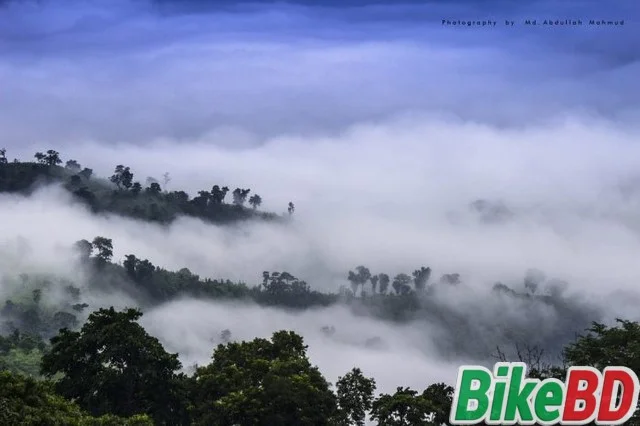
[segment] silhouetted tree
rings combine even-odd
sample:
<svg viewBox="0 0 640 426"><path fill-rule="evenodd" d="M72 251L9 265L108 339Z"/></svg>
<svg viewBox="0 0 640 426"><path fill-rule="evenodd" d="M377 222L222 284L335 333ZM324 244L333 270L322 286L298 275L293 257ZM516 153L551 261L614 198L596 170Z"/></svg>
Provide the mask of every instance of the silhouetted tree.
<svg viewBox="0 0 640 426"><path fill-rule="evenodd" d="M380 287L379 288L380 294L386 294L388 290L389 283L390 283L390 276L384 273L381 273L378 275L379 279L379 283Z"/></svg>
<svg viewBox="0 0 640 426"><path fill-rule="evenodd" d="M0 149L0 164L7 164L8 162L6 155L6 150L7 149L4 148Z"/></svg>
<svg viewBox="0 0 640 426"><path fill-rule="evenodd" d="M39 164L46 164L46 160L45 159L46 155L44 153L40 152L36 152L34 155L34 156Z"/></svg>
<svg viewBox="0 0 640 426"><path fill-rule="evenodd" d="M372 287L372 293L375 294L376 292L377 286L379 279L379 275L374 275L370 277L370 279Z"/></svg>
<svg viewBox="0 0 640 426"><path fill-rule="evenodd" d="M38 163L49 166L53 166L62 163L62 161L59 156L58 152L54 150L48 150L45 155L41 152L38 152L33 156L37 159Z"/></svg>
<svg viewBox="0 0 640 426"><path fill-rule="evenodd" d="M130 168L122 165L117 165L115 169L114 174L110 177L110 181L116 184L119 189L122 187L129 189L132 185L133 174L130 170Z"/></svg>
<svg viewBox="0 0 640 426"><path fill-rule="evenodd" d="M288 207L288 211L289 215L292 215L294 213L295 209L295 207L293 203L291 202L289 202Z"/></svg>
<svg viewBox="0 0 640 426"><path fill-rule="evenodd" d="M257 194L255 194L249 198L249 204L255 209L260 206L262 202L262 198Z"/></svg>
<svg viewBox="0 0 640 426"><path fill-rule="evenodd" d="M394 277L393 281L392 286L397 295L401 295L408 294L411 289L409 283L411 283L411 277L404 273L400 273Z"/></svg>
<svg viewBox="0 0 640 426"><path fill-rule="evenodd" d="M80 256L81 260L88 260L90 257L92 253L93 247L92 243L84 239L77 241L74 245L75 248L78 252Z"/></svg>
<svg viewBox="0 0 640 426"><path fill-rule="evenodd" d="M157 195L161 193L162 191L161 187L160 187L159 183L153 181L145 191L148 194L153 195Z"/></svg>
<svg viewBox="0 0 640 426"><path fill-rule="evenodd" d="M92 246L96 251L96 257L100 263L106 263L110 261L113 255L113 249L112 240L104 237L99 236L94 238L92 242Z"/></svg>
<svg viewBox="0 0 640 426"><path fill-rule="evenodd" d="M71 172L75 173L79 172L82 168L80 164L75 160L68 160L65 165L65 167L66 169L71 171Z"/></svg>
<svg viewBox="0 0 640 426"><path fill-rule="evenodd" d="M355 268L355 272L349 270L347 279L350 281L354 295L356 293L359 286L363 286L371 278L371 274L369 269L363 266L359 266Z"/></svg>
<svg viewBox="0 0 640 426"><path fill-rule="evenodd" d="M245 203L247 197L250 191L250 189L245 189L237 188L232 192L233 198L233 204L241 206Z"/></svg>
<svg viewBox="0 0 640 426"><path fill-rule="evenodd" d="M142 190L142 186L139 181L138 183L137 181L133 183L130 190L133 195L138 195Z"/></svg>
<svg viewBox="0 0 640 426"><path fill-rule="evenodd" d="M418 270L415 270L412 275L413 275L414 284L417 291L421 291L425 289L428 281L431 275L431 268L427 267L422 267Z"/></svg>
<svg viewBox="0 0 640 426"><path fill-rule="evenodd" d="M81 172L77 173L85 179L88 180L92 175L93 174L93 170L89 168L84 168Z"/></svg>

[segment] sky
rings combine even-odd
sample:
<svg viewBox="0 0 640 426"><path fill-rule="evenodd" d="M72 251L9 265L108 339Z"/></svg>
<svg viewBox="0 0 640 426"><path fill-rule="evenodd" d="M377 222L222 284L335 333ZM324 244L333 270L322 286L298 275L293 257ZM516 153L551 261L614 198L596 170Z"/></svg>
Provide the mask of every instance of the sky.
<svg viewBox="0 0 640 426"><path fill-rule="evenodd" d="M391 275L430 265L437 276L458 271L473 292L442 300L459 313L473 312L488 329L495 321L512 322L522 313L479 296L497 281L520 284L527 268L538 267L551 277L566 280L575 299L597 306L605 318L635 314L640 272L635 254L640 248L640 155L639 139L640 11L633 1L585 1L281 2L69 1L6 1L0 11L0 138L9 158L30 159L36 151L52 148L107 177L118 163L130 166L138 179L170 173L169 190L184 189L193 195L216 184L249 188L263 197L263 210L283 213L289 201L296 203L294 222L285 228L253 223L226 229L183 218L166 229L118 217L94 217L52 187L26 198L0 195L0 231L4 270L51 268L71 274L68 264L57 256L60 245L102 234L114 239L116 260L131 252L169 270L187 267L200 275L256 283L264 270L288 270L322 291L334 291L346 282L346 272L360 264ZM423 388L429 380L452 380L457 364L435 356L439 330L416 324L400 329L350 317L348 312L310 312L301 319L255 307L236 307L199 301L178 301L144 315L145 326L188 362L205 362L212 346L210 337L229 327L236 336L264 335L296 323L310 341L310 354L332 379L359 363L389 391L402 384ZM505 204L512 216L494 223L468 206L477 198ZM343 341L328 344L320 330L328 318L344 318ZM363 348L359 339L375 330L391 344L378 352ZM563 321L544 309L531 316L540 321L551 330ZM544 26L543 20L582 20L582 25ZM589 25L590 20L617 21L623 25ZM457 20L489 23L471 26L447 24ZM28 255L18 251L16 244L29 245ZM524 20L536 20L539 26L525 26ZM332 350L344 354L337 363Z"/></svg>

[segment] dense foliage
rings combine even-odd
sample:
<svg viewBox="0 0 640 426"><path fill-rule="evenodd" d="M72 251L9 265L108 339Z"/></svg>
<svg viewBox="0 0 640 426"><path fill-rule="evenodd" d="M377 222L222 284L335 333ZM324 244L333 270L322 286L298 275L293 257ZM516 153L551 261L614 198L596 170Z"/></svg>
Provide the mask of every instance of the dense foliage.
<svg viewBox="0 0 640 426"><path fill-rule="evenodd" d="M376 383L355 367L337 381L335 390L308 358L302 337L290 331L276 331L270 340L257 338L252 341L230 342L215 347L210 364L199 367L191 377L179 372L178 354L168 354L157 340L149 335L137 322L142 314L134 308L119 312L111 308L94 311L79 333L63 329L51 341L51 347L41 361L42 372L53 379L40 381L7 371L0 374L0 412L2 424L49 425L59 424L80 425L235 425L363 425L367 413L378 425L428 425L447 424L454 388L442 383L428 385L422 392L399 386L394 393L375 396ZM562 378L570 365L589 365L601 368L611 365L627 365L639 373L640 354L637 350L637 335L640 324L621 320L617 328L597 323L585 334L566 347L564 365L544 367L537 375ZM4 345L19 346L21 341L14 339Z"/></svg>

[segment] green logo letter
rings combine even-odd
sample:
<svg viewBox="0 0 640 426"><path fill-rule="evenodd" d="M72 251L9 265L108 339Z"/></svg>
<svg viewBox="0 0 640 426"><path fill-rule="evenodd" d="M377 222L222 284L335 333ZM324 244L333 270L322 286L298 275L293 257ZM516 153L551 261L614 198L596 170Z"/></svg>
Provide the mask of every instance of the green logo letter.
<svg viewBox="0 0 640 426"><path fill-rule="evenodd" d="M485 418L489 410L489 394L492 387L493 377L491 371L481 366L463 366L459 368L456 390L454 396L450 418L450 423L454 425L471 425L479 423ZM474 409L469 406L472 401L476 402Z"/></svg>

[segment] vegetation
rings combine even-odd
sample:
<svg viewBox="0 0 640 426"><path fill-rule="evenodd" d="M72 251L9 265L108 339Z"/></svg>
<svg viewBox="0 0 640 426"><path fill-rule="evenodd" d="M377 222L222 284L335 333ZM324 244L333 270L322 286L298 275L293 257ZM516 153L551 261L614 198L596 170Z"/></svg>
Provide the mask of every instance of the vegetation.
<svg viewBox="0 0 640 426"><path fill-rule="evenodd" d="M257 194L249 195L252 189L236 188L231 192L232 202L227 204L227 194L230 190L228 186L213 185L211 189L202 189L194 198L183 191L165 191L155 178L147 178L144 185L138 180L130 167L116 164L113 174L106 179L94 176L92 169L83 167L74 159L67 160L64 165L60 153L54 150L49 150L44 153L38 151L34 156L35 162L9 161L3 148L0 152L0 192L29 193L44 184L60 184L79 201L95 212L108 212L130 217L154 222L169 223L181 215L195 217L214 223L227 223L255 219L276 222L284 220L281 216L258 210L264 200ZM167 172L163 178L165 186L171 179ZM293 203L288 204L289 215L293 213ZM248 202L251 207L244 206Z"/></svg>
<svg viewBox="0 0 640 426"><path fill-rule="evenodd" d="M458 273L445 273L436 278L428 265L391 275L359 265L344 275L350 285L333 294L313 291L308 283L286 271L265 271L254 285L199 277L187 269L169 271L133 254L114 261L114 242L104 235L76 242L77 264L87 278L82 283L69 281L51 274L8 274L1 279L7 291L0 307L0 425L245 425L250 426L363 425L368 419L380 425L447 425L454 389L443 383L425 383L423 390L399 386L392 394L377 393L376 382L355 366L332 385L308 357L303 337L289 330L276 331L269 340L233 341L230 330L225 330L207 365L198 366L193 373L185 374L177 354L170 353L138 323L144 309L182 297L216 300L235 300L294 311L340 304L358 315L369 315L395 322L424 321L448 327L458 340L469 345L463 352L487 350L473 336L475 318L455 311L439 302L441 293L464 290L465 282ZM216 185L193 198L181 191L167 192L153 179L144 188L129 166L117 165L109 179L99 179L75 160L63 161L55 150L35 154L36 163L8 162L5 151L0 149L0 191L28 194L41 184L58 183L95 212L110 212L165 224L182 214L217 223L245 220L285 221L279 216L259 211L263 198L242 187L231 191L232 201L226 204L228 186ZM547 278L539 271L531 270L516 285L495 284L492 296L498 302L517 304L524 312L532 306L553 309L571 325L557 338L563 341L562 358L556 363L547 363L532 333L516 333L516 324L505 330L505 337L517 340L514 355L497 347L497 359L527 361L530 376L562 378L570 365L590 365L601 369L610 365L625 365L640 375L640 323L621 320L613 327L589 320L597 314L564 296L565 283ZM135 300L138 307L119 311L111 307L89 312L88 292L121 291ZM366 345L380 344L376 336L367 336ZM587 330L573 341L568 338L577 329ZM329 336L336 331L330 324L322 330ZM293 215L296 207L289 202L288 215Z"/></svg>
<svg viewBox="0 0 640 426"><path fill-rule="evenodd" d="M112 308L95 311L78 333L63 329L51 341L51 347L42 358L41 369L45 376L58 379L38 381L7 370L0 374L0 413L2 424L141 425L153 424L170 425L363 425L367 414L380 425L432 425L447 424L454 388L442 383L431 384L421 391L399 386L393 394L380 394L375 398L376 383L355 367L337 381L335 390L308 358L302 337L290 331L276 331L271 338L221 344L213 351L211 363L197 368L192 377L179 372L180 365L176 354L170 354L136 322L143 314L134 308L119 312ZM640 354L637 350L639 323L620 320L618 328L596 323L585 334L566 347L563 366L545 367L535 373L541 376L562 378L570 365L590 365L600 369L612 365L627 365L639 374ZM5 346L19 347L21 340L3 340Z"/></svg>

